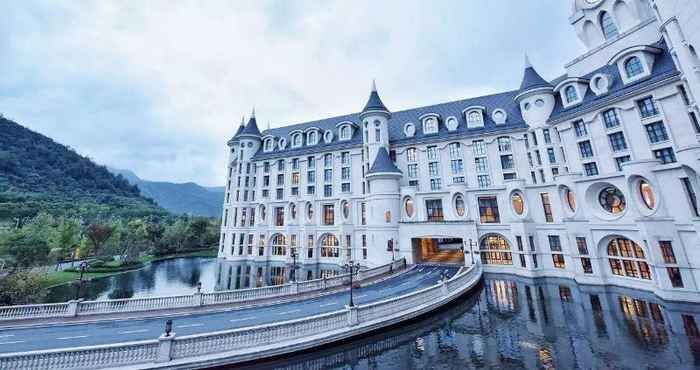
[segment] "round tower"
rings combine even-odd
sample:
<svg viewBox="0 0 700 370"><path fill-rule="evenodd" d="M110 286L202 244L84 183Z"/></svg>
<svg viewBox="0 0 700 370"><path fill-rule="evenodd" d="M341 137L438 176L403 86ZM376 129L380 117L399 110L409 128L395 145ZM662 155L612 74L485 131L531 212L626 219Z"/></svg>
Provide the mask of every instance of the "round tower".
<svg viewBox="0 0 700 370"><path fill-rule="evenodd" d="M361 122L363 142L363 175L369 171L371 165L375 160L379 149L384 148L388 153L389 149L389 140L388 121L391 117L391 113L383 103L378 94L375 82L373 80L370 96L364 108L359 116Z"/></svg>

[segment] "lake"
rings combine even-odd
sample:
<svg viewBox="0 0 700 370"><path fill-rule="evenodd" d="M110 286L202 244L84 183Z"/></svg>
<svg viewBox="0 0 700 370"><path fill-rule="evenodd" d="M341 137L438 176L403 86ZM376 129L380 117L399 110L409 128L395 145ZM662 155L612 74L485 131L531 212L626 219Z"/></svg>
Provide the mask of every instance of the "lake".
<svg viewBox="0 0 700 370"><path fill-rule="evenodd" d="M486 369L638 369L687 369L700 367L700 331L698 327L700 305L660 301L650 293L617 287L584 286L567 279L531 279L489 274L477 290L443 310L382 332L319 350L255 364L250 369ZM283 283L289 279L290 269L285 264L265 263L236 263L204 258L180 258L154 263L141 270L91 281L85 285L86 298L93 299L193 293L201 280L204 291L241 288ZM331 265L307 265L297 272L299 280L342 272L339 267ZM53 287L50 296L53 301L69 299L76 295L73 286Z"/></svg>

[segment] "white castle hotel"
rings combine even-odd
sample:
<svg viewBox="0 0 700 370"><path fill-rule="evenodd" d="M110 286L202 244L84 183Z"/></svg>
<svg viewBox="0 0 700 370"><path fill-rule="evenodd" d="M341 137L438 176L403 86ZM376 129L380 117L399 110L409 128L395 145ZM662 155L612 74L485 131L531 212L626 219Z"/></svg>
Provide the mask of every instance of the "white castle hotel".
<svg viewBox="0 0 700 370"><path fill-rule="evenodd" d="M576 279L578 283L618 285L648 290L665 299L700 301L700 178L700 114L697 100L700 96L700 1L692 0L575 0L570 21L588 51L566 65L566 74L551 80L542 78L527 61L521 85L516 90L396 112L388 110L374 87L364 108L358 113L260 131L254 114L228 143L230 153L219 257L228 260L292 262L292 256L302 263L345 263L352 259L370 267L404 256L408 262L472 263L480 258L487 272L501 272L533 277L552 276Z"/></svg>

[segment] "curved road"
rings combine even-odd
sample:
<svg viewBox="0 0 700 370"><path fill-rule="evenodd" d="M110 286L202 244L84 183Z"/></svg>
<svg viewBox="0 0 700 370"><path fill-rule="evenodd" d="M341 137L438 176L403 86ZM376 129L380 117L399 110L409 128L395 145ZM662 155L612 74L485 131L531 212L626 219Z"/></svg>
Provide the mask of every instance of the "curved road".
<svg viewBox="0 0 700 370"><path fill-rule="evenodd" d="M165 318L150 318L58 325L40 327L0 330L0 353L8 353L117 343L158 338L164 331ZM342 309L349 301L349 292L345 291L328 295L294 302L213 313L180 315L167 317L173 320L173 331L179 336L211 332L301 318ZM354 289L354 300L356 304L364 304L400 295L436 284L439 280L441 271L450 276L457 272L458 267L432 266L418 266L412 270L394 277L367 287Z"/></svg>

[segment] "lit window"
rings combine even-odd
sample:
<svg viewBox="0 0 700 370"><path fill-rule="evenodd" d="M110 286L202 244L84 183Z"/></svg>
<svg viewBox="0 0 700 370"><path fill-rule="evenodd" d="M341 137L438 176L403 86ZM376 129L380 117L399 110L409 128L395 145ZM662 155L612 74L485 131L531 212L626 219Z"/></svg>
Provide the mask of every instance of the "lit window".
<svg viewBox="0 0 700 370"><path fill-rule="evenodd" d="M404 199L404 209L406 214L409 218L413 217L414 207L412 198L408 197Z"/></svg>
<svg viewBox="0 0 700 370"><path fill-rule="evenodd" d="M494 195L489 197L479 197L478 202L480 217L480 223L500 223L500 215L499 215L497 199Z"/></svg>
<svg viewBox="0 0 700 370"><path fill-rule="evenodd" d="M483 238L479 247L479 251L481 258L481 262L485 264L512 265L512 257L511 248L506 239L499 235L495 234L490 234Z"/></svg>
<svg viewBox="0 0 700 370"><path fill-rule="evenodd" d="M566 200L568 206L572 213L576 211L576 198L574 193L575 192L571 191L568 187L564 189L564 193Z"/></svg>
<svg viewBox="0 0 700 370"><path fill-rule="evenodd" d="M651 280L651 272L645 258L645 254L641 247L636 243L626 238L618 237L610 241L608 245L608 256L611 272L615 275Z"/></svg>
<svg viewBox="0 0 700 370"><path fill-rule="evenodd" d="M599 203L603 209L610 213L615 214L621 213L625 210L626 206L626 201L624 196L621 191L617 188L613 186L608 186L602 190L599 194Z"/></svg>
<svg viewBox="0 0 700 370"><path fill-rule="evenodd" d="M524 207L525 207L523 198L521 194L519 193L514 193L511 197L511 202L513 209L517 215L522 215L524 212Z"/></svg>
<svg viewBox="0 0 700 370"><path fill-rule="evenodd" d="M456 213L459 217L463 217L465 214L465 206L464 199L462 195L457 195L454 201L454 205Z"/></svg>
<svg viewBox="0 0 700 370"><path fill-rule="evenodd" d="M427 214L427 222L443 222L444 218L442 206L442 201L439 199L430 199L425 201Z"/></svg>
<svg viewBox="0 0 700 370"><path fill-rule="evenodd" d="M641 180L639 183L639 192L644 204L648 209L652 210L656 207L656 202L655 195L651 186L647 181Z"/></svg>

